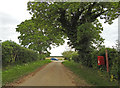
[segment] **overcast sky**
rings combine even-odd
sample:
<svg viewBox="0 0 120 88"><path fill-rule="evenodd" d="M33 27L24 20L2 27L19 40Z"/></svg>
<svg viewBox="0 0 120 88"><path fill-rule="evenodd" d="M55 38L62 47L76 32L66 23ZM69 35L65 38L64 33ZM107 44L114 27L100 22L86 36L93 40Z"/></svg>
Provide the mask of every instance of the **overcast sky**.
<svg viewBox="0 0 120 88"><path fill-rule="evenodd" d="M5 1L7 0L2 0L0 3L0 40L4 41L7 40L11 40L17 42L15 43L19 43L18 37L20 34L16 32L16 29L15 29L19 23L20 24L23 21L27 19L30 19L31 17L31 16L27 10L27 3L29 0L9 0ZM104 30L101 35L103 35L101 36L105 39L104 43L105 41L104 45L107 47L110 47L115 46L116 42L117 39L118 41L118 19L117 19L113 21L114 23L112 25L104 24L104 20L99 21L102 23ZM65 44L56 48L53 48L51 51L51 56L57 56L61 55L62 52L69 49L67 45L67 42L65 42ZM33 1L31 0L29 1Z"/></svg>

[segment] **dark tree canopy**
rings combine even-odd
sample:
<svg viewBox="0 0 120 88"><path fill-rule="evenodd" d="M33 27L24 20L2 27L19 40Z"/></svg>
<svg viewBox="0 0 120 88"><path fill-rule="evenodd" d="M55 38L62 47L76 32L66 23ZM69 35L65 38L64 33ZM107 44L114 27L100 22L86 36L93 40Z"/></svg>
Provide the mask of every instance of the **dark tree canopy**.
<svg viewBox="0 0 120 88"><path fill-rule="evenodd" d="M120 8L120 3L118 2L28 2L28 9L30 13L32 16L31 20L28 20L28 22L31 21L33 22L29 24L28 25L26 29L26 25L23 23L27 23L26 21L21 24L18 27L17 31L21 33L21 36L19 37L22 41L22 44L25 45L29 45L31 40L26 42L26 40L24 43L24 38L28 39L31 36L26 35L26 37L23 37L24 34L26 34L28 33L24 32L23 33L23 29L19 27L24 25L26 30L30 29L31 32L31 30L35 31L31 33L32 37L33 37L32 33L33 33L36 39L34 39L32 38L33 43L34 43L32 48L35 47L36 47L37 50L43 43L43 48L47 46L46 50L50 45L51 44L55 44L59 45L64 38L68 37L68 41L69 40L71 41L67 43L77 50L82 57L80 58L85 58L84 55L94 48L93 44L97 44L99 46L103 41L103 40L100 35L100 34L103 29L102 25L101 24L97 18L104 19L106 24L107 21L107 23L112 24L112 20L116 19L120 15L120 11L119 6ZM42 44L38 43L38 41L42 41ZM33 25L32 30L30 26L30 25ZM41 50L45 50L43 49L38 49ZM40 45L40 46L37 45L41 44ZM40 29L41 31L38 30ZM37 43L36 41L37 39Z"/></svg>

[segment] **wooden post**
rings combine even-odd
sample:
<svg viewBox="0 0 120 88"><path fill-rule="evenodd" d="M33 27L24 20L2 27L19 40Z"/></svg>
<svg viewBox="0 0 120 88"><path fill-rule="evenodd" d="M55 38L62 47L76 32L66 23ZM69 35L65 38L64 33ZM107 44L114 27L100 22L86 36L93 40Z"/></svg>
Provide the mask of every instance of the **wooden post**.
<svg viewBox="0 0 120 88"><path fill-rule="evenodd" d="M108 61L108 57L107 48L105 52L106 52L106 62L107 72L109 72L109 66Z"/></svg>

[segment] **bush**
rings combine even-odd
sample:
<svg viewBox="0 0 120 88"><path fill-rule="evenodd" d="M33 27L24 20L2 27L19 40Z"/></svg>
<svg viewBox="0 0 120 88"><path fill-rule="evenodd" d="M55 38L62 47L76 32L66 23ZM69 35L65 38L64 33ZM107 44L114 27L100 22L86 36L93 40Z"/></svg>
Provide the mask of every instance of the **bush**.
<svg viewBox="0 0 120 88"><path fill-rule="evenodd" d="M2 43L2 65L5 66L13 64L18 64L25 63L38 60L39 59L43 58L43 55L42 57L36 52L32 50L22 47L14 42L12 41L6 41Z"/></svg>
<svg viewBox="0 0 120 88"><path fill-rule="evenodd" d="M64 51L62 54L65 59L67 60L71 60L73 56L79 55L78 54L78 53L74 51Z"/></svg>
<svg viewBox="0 0 120 88"><path fill-rule="evenodd" d="M73 54L72 59L73 60L76 62L79 62L79 58L78 54Z"/></svg>
<svg viewBox="0 0 120 88"><path fill-rule="evenodd" d="M93 85L89 88L93 88L91 87L95 88L99 88L101 86L102 87L107 86L104 88L107 88L109 86L115 86L113 87L117 88L118 83L116 82L110 82L107 76L108 75L107 72L101 72L98 70L91 68L81 65L81 63L77 63L70 61L64 61L63 64L76 74L79 78L80 77L81 80L84 80L89 84L91 85L91 84ZM79 82L80 84L77 84L81 86L82 81L81 83L81 81Z"/></svg>
<svg viewBox="0 0 120 88"><path fill-rule="evenodd" d="M91 55L92 61L92 66L93 68L97 68L100 67L101 70L105 70L106 72L106 61L105 50L107 49L108 55L109 69L109 74L111 81L119 79L118 78L118 51L114 48L108 48L103 47L98 50L93 51ZM104 56L105 64L104 66L99 66L97 64L97 56Z"/></svg>

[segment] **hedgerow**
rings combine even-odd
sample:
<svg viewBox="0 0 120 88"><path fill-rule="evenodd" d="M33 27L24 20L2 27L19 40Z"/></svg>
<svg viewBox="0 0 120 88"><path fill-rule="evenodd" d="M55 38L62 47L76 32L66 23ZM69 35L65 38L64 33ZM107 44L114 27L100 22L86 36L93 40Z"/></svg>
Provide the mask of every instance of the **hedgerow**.
<svg viewBox="0 0 120 88"><path fill-rule="evenodd" d="M16 64L18 64L30 62L38 60L45 58L44 55L40 55L35 51L28 49L19 45L12 41L7 41L9 40L2 42L2 65L5 66Z"/></svg>

